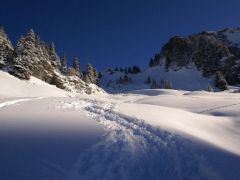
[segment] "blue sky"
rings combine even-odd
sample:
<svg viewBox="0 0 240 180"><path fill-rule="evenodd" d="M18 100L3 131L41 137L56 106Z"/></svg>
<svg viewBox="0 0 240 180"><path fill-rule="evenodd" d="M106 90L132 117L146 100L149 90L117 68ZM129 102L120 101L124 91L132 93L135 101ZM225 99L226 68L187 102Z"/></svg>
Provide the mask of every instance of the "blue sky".
<svg viewBox="0 0 240 180"><path fill-rule="evenodd" d="M29 0L13 0L9 1L1 2L0 11L0 25L5 27L7 33L12 41L16 42L19 36L26 33L32 27L41 37L45 41L53 41L60 56L65 51L68 57L68 61L71 62L74 55L78 55L82 66L89 62L93 63L98 69L102 70L107 67L134 65L147 66L149 59L166 43L169 38L175 35L180 35L184 36L206 30L215 30L227 27L240 27L240 1L236 0L137 0L70 0L66 1L56 0L41 0L37 1Z"/></svg>

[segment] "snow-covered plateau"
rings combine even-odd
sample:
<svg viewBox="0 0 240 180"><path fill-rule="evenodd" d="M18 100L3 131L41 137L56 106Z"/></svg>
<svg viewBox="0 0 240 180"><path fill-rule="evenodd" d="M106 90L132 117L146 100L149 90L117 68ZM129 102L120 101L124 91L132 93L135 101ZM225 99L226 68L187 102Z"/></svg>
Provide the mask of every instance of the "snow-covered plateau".
<svg viewBox="0 0 240 180"><path fill-rule="evenodd" d="M113 180L122 179L134 179L195 180L206 179L213 180L230 179L235 180L240 179L240 94L229 91L216 92L157 89L149 89L133 90L126 93L112 94L101 92L90 95L84 94L74 94L45 83L33 77L28 81L20 80L0 70L0 179L7 180L56 180L109 179ZM187 88L192 90L191 81ZM206 87L208 82L200 81ZM182 84L175 85L181 88Z"/></svg>

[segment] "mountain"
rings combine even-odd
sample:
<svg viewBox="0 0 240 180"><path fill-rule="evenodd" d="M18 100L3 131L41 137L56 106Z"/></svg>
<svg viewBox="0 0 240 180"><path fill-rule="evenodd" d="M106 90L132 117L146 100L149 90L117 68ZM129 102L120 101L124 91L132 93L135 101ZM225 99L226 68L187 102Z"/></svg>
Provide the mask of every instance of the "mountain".
<svg viewBox="0 0 240 180"><path fill-rule="evenodd" d="M176 36L172 38L162 47L160 52L156 53L154 57L150 59L149 67L140 73L134 74L126 72L119 72L114 69L108 70L102 73L103 77L101 81L101 85L110 91L115 91L120 88L122 90L130 90L146 88L170 88L186 90L208 90L217 89L224 90L228 89L228 85L236 85L240 83L240 28L234 29L226 29L212 32L204 31L203 32L185 37ZM129 77L130 81L119 84L119 80L125 76Z"/></svg>
<svg viewBox="0 0 240 180"><path fill-rule="evenodd" d="M35 77L45 82L56 86L61 89L72 92L79 93L86 93L90 94L95 92L102 91L101 89L97 87L98 78L98 74L95 68L90 64L88 64L86 72L82 72L79 66L79 61L77 57L74 58L72 67L67 67L65 54L62 61L57 54L55 48L54 43L46 43L40 39L40 38L32 29L28 32L26 36L21 36L17 43L15 48L12 44L8 37L3 28L0 28L0 69L8 72L18 78L24 80L28 80L32 78L30 77ZM88 81L84 80L88 78Z"/></svg>

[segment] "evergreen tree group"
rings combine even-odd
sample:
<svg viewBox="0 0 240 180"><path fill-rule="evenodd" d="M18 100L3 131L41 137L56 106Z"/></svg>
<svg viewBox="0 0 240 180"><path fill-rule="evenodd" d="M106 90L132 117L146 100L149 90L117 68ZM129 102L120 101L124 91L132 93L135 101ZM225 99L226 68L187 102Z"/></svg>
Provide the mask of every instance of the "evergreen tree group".
<svg viewBox="0 0 240 180"><path fill-rule="evenodd" d="M140 67L139 67L135 65L133 66L122 68L123 67L118 68L120 67L116 67L115 66L114 71L119 72L121 72L125 74L137 74L141 72L141 71Z"/></svg>
<svg viewBox="0 0 240 180"><path fill-rule="evenodd" d="M58 87L62 87L60 80L62 78L57 77L59 73L64 76L68 77L71 76L77 76L80 80L84 80L88 83L92 83L97 84L98 82L99 75L96 69L90 64L87 65L86 71L83 78L83 73L80 67L79 59L76 55L72 62L72 66L68 67L67 55L64 52L62 58L57 55L54 43L46 43L40 39L39 35L36 35L33 29L30 29L26 36L21 36L18 40L14 49L12 45L4 31L4 30L1 26L0 31L0 69L9 65L8 72L21 79L29 79L31 75L49 83L57 84Z"/></svg>
<svg viewBox="0 0 240 180"><path fill-rule="evenodd" d="M149 67L154 67L159 65L160 63L161 57L160 53L156 53L158 54L154 54L156 55L152 58L150 58L149 65Z"/></svg>

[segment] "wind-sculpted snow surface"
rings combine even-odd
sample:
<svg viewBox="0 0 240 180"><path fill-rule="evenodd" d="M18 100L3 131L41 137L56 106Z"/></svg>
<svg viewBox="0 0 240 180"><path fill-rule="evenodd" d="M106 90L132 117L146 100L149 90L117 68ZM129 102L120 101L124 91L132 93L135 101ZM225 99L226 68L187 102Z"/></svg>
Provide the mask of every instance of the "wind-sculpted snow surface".
<svg viewBox="0 0 240 180"><path fill-rule="evenodd" d="M114 103L91 101L87 101L80 101L70 103L62 104L63 109L75 107L73 108L78 109L84 108L88 116L94 119L104 126L106 131L101 141L90 148L80 155L73 168L67 173L70 180L87 179L185 179L221 179L221 177L209 166L207 161L199 154L195 152L191 148L191 142L176 135L158 129L147 124L142 120L126 116L113 111Z"/></svg>

